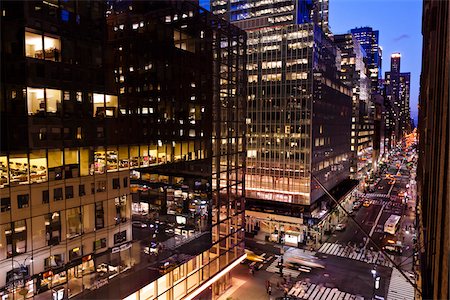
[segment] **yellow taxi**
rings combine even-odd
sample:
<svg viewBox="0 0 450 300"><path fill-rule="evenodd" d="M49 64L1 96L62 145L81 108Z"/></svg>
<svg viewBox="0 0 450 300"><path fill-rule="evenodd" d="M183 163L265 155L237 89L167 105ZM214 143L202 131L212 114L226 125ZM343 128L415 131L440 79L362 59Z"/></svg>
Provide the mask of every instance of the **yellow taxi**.
<svg viewBox="0 0 450 300"><path fill-rule="evenodd" d="M369 203L371 202L367 200L363 202L363 206L365 207L369 207L371 203Z"/></svg>

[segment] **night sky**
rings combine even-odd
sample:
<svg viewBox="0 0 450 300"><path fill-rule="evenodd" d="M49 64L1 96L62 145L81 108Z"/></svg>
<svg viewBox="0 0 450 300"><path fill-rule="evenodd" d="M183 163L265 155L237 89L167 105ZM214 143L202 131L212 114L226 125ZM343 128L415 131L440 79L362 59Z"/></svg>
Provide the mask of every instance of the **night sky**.
<svg viewBox="0 0 450 300"><path fill-rule="evenodd" d="M380 30L380 44L383 49L383 73L390 70L390 55L394 52L399 52L402 54L401 67L401 72L411 72L411 113L417 126L417 107L419 92L421 66L422 44L421 26L422 18L422 0L330 0L330 6L329 10L331 31L335 34L346 33L352 28L357 27L369 26L376 30ZM209 9L209 0L200 0L200 4Z"/></svg>

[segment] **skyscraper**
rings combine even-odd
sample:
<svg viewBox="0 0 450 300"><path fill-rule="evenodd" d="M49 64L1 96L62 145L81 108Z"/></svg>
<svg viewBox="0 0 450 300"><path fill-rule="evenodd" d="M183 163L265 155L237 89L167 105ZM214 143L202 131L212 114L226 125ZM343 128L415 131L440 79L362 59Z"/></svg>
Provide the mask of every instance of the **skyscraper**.
<svg viewBox="0 0 450 300"><path fill-rule="evenodd" d="M132 298L137 299L160 298L170 299L191 298L204 291L218 295L231 284L229 270L244 258L244 165L245 155L246 33L189 2L147 1L140 6L129 0L123 11L96 1L56 1L34 2L3 1L1 19L2 75L1 96L0 200L0 295L2 299L34 298L43 299ZM147 204L147 220L132 222L135 206ZM131 200L141 183L147 184L148 199ZM176 236L162 237L154 232L136 230L153 226ZM144 232L149 238L137 242L131 233ZM158 258L147 256L158 249Z"/></svg>
<svg viewBox="0 0 450 300"><path fill-rule="evenodd" d="M280 3L268 1L250 1L235 3L231 1L211 1L212 12L229 19L235 24L248 32L248 87L246 205L247 224L250 230L254 222L264 221L261 230L269 233L280 232L273 239L295 245L306 242L307 235L312 234L310 226L321 222L321 218L333 203L326 196L312 176L316 177L329 189L336 188L349 178L351 117L352 111L352 90L339 79L339 50L328 36L328 27L325 22L327 14L321 1L287 1ZM284 236L284 231L290 231L289 235Z"/></svg>
<svg viewBox="0 0 450 300"><path fill-rule="evenodd" d="M368 62L369 75L371 82L372 93L377 93L378 87L378 81L382 75L382 49L379 45L379 30L374 30L370 27L359 27L350 30L351 34L357 39L364 50L367 54Z"/></svg>
<svg viewBox="0 0 450 300"><path fill-rule="evenodd" d="M405 133L409 133L410 129L410 72L404 73L400 72L401 60L401 53L393 53L391 56L391 71L385 73L385 80L384 84L385 92L385 100L387 109L386 116L386 145L389 147L393 145L400 140Z"/></svg>
<svg viewBox="0 0 450 300"><path fill-rule="evenodd" d="M422 294L423 299L449 299L450 295L449 283L450 223L450 127L450 94L450 3L446 1L437 1L425 0L423 6L423 21L422 25L423 41L422 66L419 109L419 161L417 170L418 184L418 204L417 208L418 216L417 220L419 228L418 237L419 244L417 250L420 254Z"/></svg>
<svg viewBox="0 0 450 300"><path fill-rule="evenodd" d="M357 40L352 34L348 34L334 35L334 40L341 52L341 73L340 78L344 83L353 88L352 103L351 149L352 153L350 171L352 178L359 178L371 168L372 164L373 138L374 136L373 120L374 116L374 107L372 103L370 94L371 86L370 78L366 74L367 70L366 63L368 62L367 55Z"/></svg>

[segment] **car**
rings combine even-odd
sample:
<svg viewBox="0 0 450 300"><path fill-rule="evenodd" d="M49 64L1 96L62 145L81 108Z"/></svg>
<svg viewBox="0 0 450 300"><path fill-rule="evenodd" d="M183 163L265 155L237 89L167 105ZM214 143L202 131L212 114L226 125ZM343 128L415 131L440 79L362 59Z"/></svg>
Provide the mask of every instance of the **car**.
<svg viewBox="0 0 450 300"><path fill-rule="evenodd" d="M357 201L355 202L354 202L353 206L353 210L358 210L361 206L361 202Z"/></svg>
<svg viewBox="0 0 450 300"><path fill-rule="evenodd" d="M383 188L383 186L378 186L378 190L382 190Z"/></svg>
<svg viewBox="0 0 450 300"><path fill-rule="evenodd" d="M363 206L365 207L369 207L371 203L369 202L371 201L366 200L365 202L364 200Z"/></svg>
<svg viewBox="0 0 450 300"><path fill-rule="evenodd" d="M346 224L342 223L341 223L337 225L335 229L337 231L344 231L346 228Z"/></svg>
<svg viewBox="0 0 450 300"><path fill-rule="evenodd" d="M146 228L147 226L148 225L140 221L133 221L132 224L133 227L140 228Z"/></svg>

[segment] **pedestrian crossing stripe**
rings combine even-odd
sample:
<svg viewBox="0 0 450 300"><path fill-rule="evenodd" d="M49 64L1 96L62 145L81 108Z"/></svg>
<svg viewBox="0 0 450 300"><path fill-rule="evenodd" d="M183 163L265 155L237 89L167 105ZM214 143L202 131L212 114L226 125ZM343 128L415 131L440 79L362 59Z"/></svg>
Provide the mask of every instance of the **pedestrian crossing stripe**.
<svg viewBox="0 0 450 300"><path fill-rule="evenodd" d="M365 253L361 252L358 253L345 246L338 244L325 242L320 248L318 252L331 255L343 257L364 262L371 264L376 264L385 266L389 267L393 267L392 262L386 258L384 258L384 254L377 251L366 250ZM392 259L393 255L388 256Z"/></svg>
<svg viewBox="0 0 450 300"><path fill-rule="evenodd" d="M397 269L393 269L390 280L389 287L387 295L387 299L392 300L413 300L415 295L414 288L403 276Z"/></svg>
<svg viewBox="0 0 450 300"><path fill-rule="evenodd" d="M307 299L316 300L363 300L364 298L358 295L354 295L349 293L344 292L336 288L331 288L319 285L312 283L308 283L300 281L293 287L292 287L288 293L288 295L293 296L299 299L309 300Z"/></svg>
<svg viewBox="0 0 450 300"><path fill-rule="evenodd" d="M372 198L378 197L379 198L389 198L391 197L387 194L377 193L373 193L369 194L365 194L365 197Z"/></svg>
<svg viewBox="0 0 450 300"><path fill-rule="evenodd" d="M279 270L278 264L280 261L280 257L277 257L266 269L266 271L273 273L279 273L280 268ZM284 266L283 269L283 275L289 275L295 278L299 276L301 272L299 271L293 270L288 268Z"/></svg>

